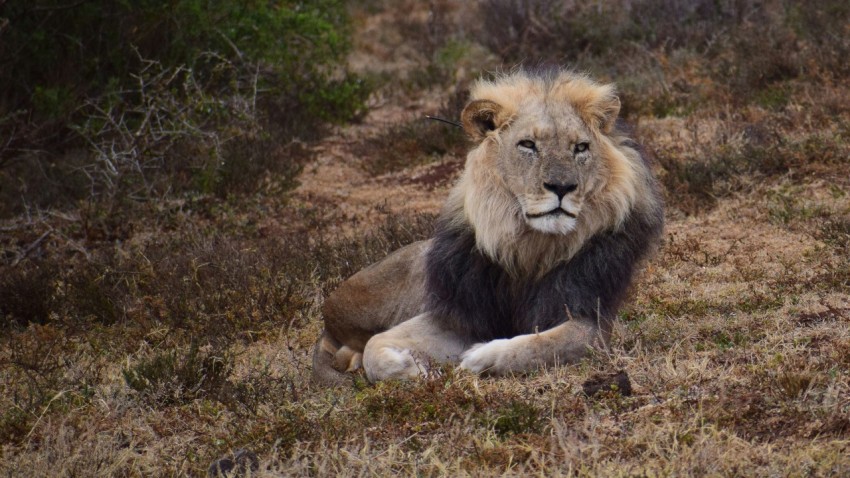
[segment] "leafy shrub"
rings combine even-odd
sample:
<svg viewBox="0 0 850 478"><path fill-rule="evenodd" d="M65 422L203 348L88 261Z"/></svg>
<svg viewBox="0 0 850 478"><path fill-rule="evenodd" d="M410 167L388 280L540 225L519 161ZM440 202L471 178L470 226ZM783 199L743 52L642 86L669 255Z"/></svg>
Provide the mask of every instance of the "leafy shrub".
<svg viewBox="0 0 850 478"><path fill-rule="evenodd" d="M181 0L165 6L157 2L99 4L80 2L67 5L48 0L30 2L8 2L0 12L5 27L0 32L0 82L7 86L0 94L0 136L9 139L0 146L0 167L17 163L11 173L2 175L4 213L19 211L21 193L39 203L104 194L128 196L137 199L188 189L222 193L251 187L265 169L291 177L298 169L300 148L291 148L292 141L316 139L325 123L346 121L361 111L366 92L362 83L339 66L349 46L346 11L341 2L330 0L219 3L209 4L200 0ZM44 176L57 178L43 189ZM246 169L251 175L233 174Z"/></svg>
<svg viewBox="0 0 850 478"><path fill-rule="evenodd" d="M277 95L294 95L296 88L311 85L312 89L298 94L299 102L309 108L307 119L320 115L324 120L341 111L325 108L334 105L343 108L350 105L344 101L334 103L351 92L328 90L328 86L338 83L326 68L333 68L348 48L345 10L339 2L332 0L218 3L212 4L198 0L181 0L164 7L158 2L95 4L85 2L69 5L58 5L51 0L6 4L2 14L8 22L2 33L4 41L0 56L4 65L3 81L10 86L2 93L10 111L26 109L43 118L55 116L79 105L81 99L119 92L134 82L133 74L144 69L146 59L159 62L167 69L188 66L204 79L217 79L219 84L231 83L236 77L218 75L222 58L243 66L256 68L259 61L266 70L257 87L273 89Z"/></svg>
<svg viewBox="0 0 850 478"><path fill-rule="evenodd" d="M492 425L497 435L504 437L512 434L531 433L539 432L543 424L540 416L541 412L533 404L518 400L514 400L498 411L492 421Z"/></svg>

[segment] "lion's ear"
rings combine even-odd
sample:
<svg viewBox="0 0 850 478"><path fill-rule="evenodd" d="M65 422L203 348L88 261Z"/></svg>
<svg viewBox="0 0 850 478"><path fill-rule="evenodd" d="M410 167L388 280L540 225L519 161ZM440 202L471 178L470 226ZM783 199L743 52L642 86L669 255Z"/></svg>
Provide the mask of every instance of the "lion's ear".
<svg viewBox="0 0 850 478"><path fill-rule="evenodd" d="M588 106L588 113L594 126L606 134L610 133L614 128L621 106L619 97L612 93L604 96L592 102Z"/></svg>
<svg viewBox="0 0 850 478"><path fill-rule="evenodd" d="M466 132L476 141L483 140L490 131L494 131L501 127L505 121L503 108L498 104L489 100L476 100L469 103L464 109L461 115L461 121Z"/></svg>

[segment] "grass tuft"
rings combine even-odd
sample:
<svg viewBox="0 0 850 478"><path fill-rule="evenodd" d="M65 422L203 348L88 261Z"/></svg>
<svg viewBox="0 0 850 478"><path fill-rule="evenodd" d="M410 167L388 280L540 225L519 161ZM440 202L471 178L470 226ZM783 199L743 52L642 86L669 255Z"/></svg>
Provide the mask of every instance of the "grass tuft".
<svg viewBox="0 0 850 478"><path fill-rule="evenodd" d="M187 403L200 398L210 398L221 400L229 384L228 380L233 370L233 357L210 346L208 350L202 350L194 341L186 352L179 354L173 350L156 353L122 370L122 374L127 385L140 394L143 399L159 406Z"/></svg>

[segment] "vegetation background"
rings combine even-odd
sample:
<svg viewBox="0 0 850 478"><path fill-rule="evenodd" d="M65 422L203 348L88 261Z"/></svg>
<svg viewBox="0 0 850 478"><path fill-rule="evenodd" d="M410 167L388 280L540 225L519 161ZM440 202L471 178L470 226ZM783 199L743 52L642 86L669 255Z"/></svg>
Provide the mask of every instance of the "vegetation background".
<svg viewBox="0 0 850 478"><path fill-rule="evenodd" d="M260 476L321 475L842 476L850 474L850 66L850 3L838 0L412 1L371 0L349 4L334 0L111 2L56 0L0 1L0 474L7 476L204 476L213 460L245 448L257 453ZM635 285L609 348L574 366L497 380L449 370L422 382L369 384L354 376L350 387L323 389L310 386L310 349L321 329L320 304L339 281L401 245L425 237L469 146L459 129L421 119L427 113L456 120L472 79L517 64L569 65L619 86L624 112L665 187L668 226L663 245ZM590 386L624 370L631 380L593 394Z"/></svg>

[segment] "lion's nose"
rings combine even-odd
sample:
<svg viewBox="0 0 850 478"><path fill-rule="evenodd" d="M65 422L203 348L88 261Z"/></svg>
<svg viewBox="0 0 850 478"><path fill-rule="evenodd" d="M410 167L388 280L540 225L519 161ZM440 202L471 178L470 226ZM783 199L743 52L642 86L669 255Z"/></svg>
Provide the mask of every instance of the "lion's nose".
<svg viewBox="0 0 850 478"><path fill-rule="evenodd" d="M575 183L561 184L563 183L544 183L544 188L555 193L560 201L564 196L576 190L578 185Z"/></svg>

